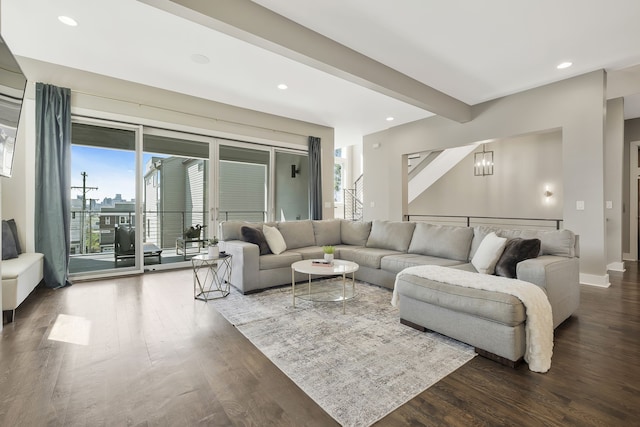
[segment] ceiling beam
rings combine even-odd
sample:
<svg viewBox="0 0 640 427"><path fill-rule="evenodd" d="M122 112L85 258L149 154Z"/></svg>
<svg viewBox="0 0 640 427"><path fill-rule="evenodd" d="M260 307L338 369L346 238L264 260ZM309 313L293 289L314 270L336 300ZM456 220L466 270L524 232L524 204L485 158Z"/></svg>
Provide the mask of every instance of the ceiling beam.
<svg viewBox="0 0 640 427"><path fill-rule="evenodd" d="M463 123L471 120L471 109L469 105L328 38L249 0L138 0L142 2L281 55L372 90L458 122Z"/></svg>

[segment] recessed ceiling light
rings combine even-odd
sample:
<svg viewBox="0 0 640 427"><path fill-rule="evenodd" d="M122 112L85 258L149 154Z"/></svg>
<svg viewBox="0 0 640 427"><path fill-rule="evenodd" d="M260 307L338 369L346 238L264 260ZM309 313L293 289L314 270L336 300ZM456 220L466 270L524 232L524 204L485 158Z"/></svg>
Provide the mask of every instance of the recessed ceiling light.
<svg viewBox="0 0 640 427"><path fill-rule="evenodd" d="M200 54L192 54L191 56L191 60L196 63L199 64L206 64L210 62L210 60L207 56Z"/></svg>
<svg viewBox="0 0 640 427"><path fill-rule="evenodd" d="M74 27L78 25L77 21L72 18L71 17L62 15L58 17L59 21L66 25Z"/></svg>
<svg viewBox="0 0 640 427"><path fill-rule="evenodd" d="M286 84L282 83L278 85L277 88L281 90L285 90L289 88L288 87Z"/></svg>
<svg viewBox="0 0 640 427"><path fill-rule="evenodd" d="M393 121L394 119L395 118L390 116L385 119L388 121Z"/></svg>
<svg viewBox="0 0 640 427"><path fill-rule="evenodd" d="M573 65L572 62L570 62L566 61L568 62L563 62L558 65L557 64L557 69L565 69L571 67Z"/></svg>

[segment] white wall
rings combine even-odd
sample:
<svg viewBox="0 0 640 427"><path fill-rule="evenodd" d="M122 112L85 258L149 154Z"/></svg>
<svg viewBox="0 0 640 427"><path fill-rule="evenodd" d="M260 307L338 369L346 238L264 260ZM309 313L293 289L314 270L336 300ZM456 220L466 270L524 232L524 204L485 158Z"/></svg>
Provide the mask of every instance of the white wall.
<svg viewBox="0 0 640 427"><path fill-rule="evenodd" d="M466 157L411 203L408 211L410 215L444 215L558 219L562 218L563 187L562 182L562 136L559 131L497 141L486 145L486 150L494 152L494 174L487 176L474 176L474 152ZM547 186L553 195L547 198L543 194Z"/></svg>
<svg viewBox="0 0 640 427"><path fill-rule="evenodd" d="M603 151L605 108L605 72L601 70L477 105L472 107L473 121L461 124L436 116L389 129L385 131L369 135L364 138L365 218L401 220L408 210L406 191L406 165L402 160L402 155L433 149L455 147L483 141L506 138L555 129L561 130L563 138L563 184L564 196L562 202L564 226L580 235L581 255L581 282L608 286L604 218L604 158ZM576 210L576 201L584 202L585 210Z"/></svg>

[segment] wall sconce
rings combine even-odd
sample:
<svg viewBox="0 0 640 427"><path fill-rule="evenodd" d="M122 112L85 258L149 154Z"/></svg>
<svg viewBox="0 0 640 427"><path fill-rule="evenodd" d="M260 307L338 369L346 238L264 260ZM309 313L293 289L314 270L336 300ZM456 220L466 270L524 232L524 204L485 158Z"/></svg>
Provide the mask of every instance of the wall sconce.
<svg viewBox="0 0 640 427"><path fill-rule="evenodd" d="M553 194L554 193L550 191L549 186L546 186L545 188L545 192L543 193L546 198L548 198L552 196Z"/></svg>
<svg viewBox="0 0 640 427"><path fill-rule="evenodd" d="M478 152L474 154L474 176L482 176L493 175L493 151L485 151L485 145L483 144L482 148L482 152Z"/></svg>
<svg viewBox="0 0 640 427"><path fill-rule="evenodd" d="M300 174L300 169L296 167L297 166L292 164L291 167L291 178L296 178L296 174Z"/></svg>

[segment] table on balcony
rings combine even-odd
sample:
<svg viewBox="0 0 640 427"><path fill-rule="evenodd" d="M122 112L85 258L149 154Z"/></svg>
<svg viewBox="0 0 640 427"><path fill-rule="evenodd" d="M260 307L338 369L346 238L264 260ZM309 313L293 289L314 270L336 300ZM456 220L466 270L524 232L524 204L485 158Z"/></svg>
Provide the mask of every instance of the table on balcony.
<svg viewBox="0 0 640 427"><path fill-rule="evenodd" d="M178 255L182 254L185 261L187 260L187 254L199 254L201 248L204 248L207 241L207 239L201 238L176 238L176 254ZM193 245L195 242L195 246Z"/></svg>

